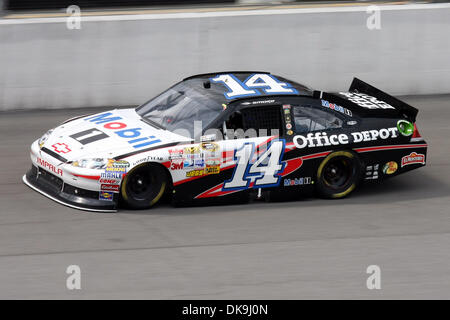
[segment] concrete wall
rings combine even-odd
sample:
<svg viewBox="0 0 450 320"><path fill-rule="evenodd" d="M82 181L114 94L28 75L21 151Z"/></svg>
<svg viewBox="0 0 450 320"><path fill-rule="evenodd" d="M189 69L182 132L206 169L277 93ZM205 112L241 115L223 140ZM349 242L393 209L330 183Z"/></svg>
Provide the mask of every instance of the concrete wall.
<svg viewBox="0 0 450 320"><path fill-rule="evenodd" d="M66 108L90 106L115 106L140 104L182 78L193 74L223 70L266 70L323 90L340 90L347 89L354 75L394 94L429 94L450 92L450 7L445 4L408 9L404 6L386 7L381 13L381 30L369 30L366 25L367 15L365 7L334 12L306 10L251 12L170 15L163 16L153 15L115 18L88 17L82 22L80 30L67 30L65 19L0 20L0 110L43 108Z"/></svg>

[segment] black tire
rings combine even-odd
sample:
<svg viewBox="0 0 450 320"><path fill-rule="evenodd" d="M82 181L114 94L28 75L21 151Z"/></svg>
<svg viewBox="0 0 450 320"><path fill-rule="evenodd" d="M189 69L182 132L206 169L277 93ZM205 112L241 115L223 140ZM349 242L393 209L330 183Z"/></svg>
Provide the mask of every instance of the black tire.
<svg viewBox="0 0 450 320"><path fill-rule="evenodd" d="M322 197L335 199L339 198L343 198L349 195L358 185L361 179L362 166L356 154L349 151L337 151L328 155L321 163L317 171L316 189Z"/></svg>
<svg viewBox="0 0 450 320"><path fill-rule="evenodd" d="M121 198L130 209L147 209L155 205L161 199L168 187L168 178L165 169L159 165L153 164L144 164L130 170L123 180L121 188Z"/></svg>

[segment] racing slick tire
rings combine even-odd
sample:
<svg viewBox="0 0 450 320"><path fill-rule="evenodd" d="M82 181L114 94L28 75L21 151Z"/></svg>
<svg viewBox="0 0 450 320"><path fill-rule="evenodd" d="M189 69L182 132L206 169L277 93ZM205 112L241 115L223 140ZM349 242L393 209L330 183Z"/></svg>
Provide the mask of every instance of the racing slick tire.
<svg viewBox="0 0 450 320"><path fill-rule="evenodd" d="M128 208L135 209L147 209L158 203L165 193L168 187L168 178L165 169L159 165L155 164L143 164L132 169L128 172L123 181L121 187L121 200L125 203Z"/></svg>
<svg viewBox="0 0 450 320"><path fill-rule="evenodd" d="M322 161L317 170L316 185L316 189L321 197L333 199L343 198L349 195L357 186L361 180L362 165L358 157L354 152L348 151L337 151L330 154Z"/></svg>

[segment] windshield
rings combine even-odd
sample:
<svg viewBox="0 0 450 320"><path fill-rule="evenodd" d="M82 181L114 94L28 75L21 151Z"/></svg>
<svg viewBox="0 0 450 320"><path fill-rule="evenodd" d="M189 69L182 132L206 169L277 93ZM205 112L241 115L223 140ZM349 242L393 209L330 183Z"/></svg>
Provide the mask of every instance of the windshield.
<svg viewBox="0 0 450 320"><path fill-rule="evenodd" d="M190 79L177 84L152 100L136 109L137 113L142 117L149 121L170 131L191 138L198 138L194 136L194 121L201 121L201 129L203 129L222 112L224 100L223 92L212 86L209 88L204 88L204 79ZM202 130L197 129L195 134L200 135Z"/></svg>

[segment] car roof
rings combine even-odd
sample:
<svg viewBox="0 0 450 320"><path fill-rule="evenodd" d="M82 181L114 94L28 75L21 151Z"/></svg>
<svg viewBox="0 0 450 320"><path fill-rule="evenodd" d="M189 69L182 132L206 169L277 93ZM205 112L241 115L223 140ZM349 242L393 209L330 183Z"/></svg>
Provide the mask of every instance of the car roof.
<svg viewBox="0 0 450 320"><path fill-rule="evenodd" d="M199 74L188 77L183 79L182 82L195 81L199 81L203 82L204 86L204 90L209 90L214 85L214 91L219 92L223 95L229 90L223 84L211 82L211 79L224 74L229 74L233 76L242 82L246 81L249 78L253 75L258 74L264 74L271 75L271 77L288 84L292 88L296 89L296 93L288 94L295 96L313 96L313 91L305 85L296 82L277 75L273 75L269 72L263 71L225 71L221 72L218 72ZM250 99L257 98L262 98L274 96L278 96L280 94L275 94L267 93L263 90L258 90L258 95L246 97ZM242 97L238 97L234 98L227 98L227 103L237 100L242 100Z"/></svg>

